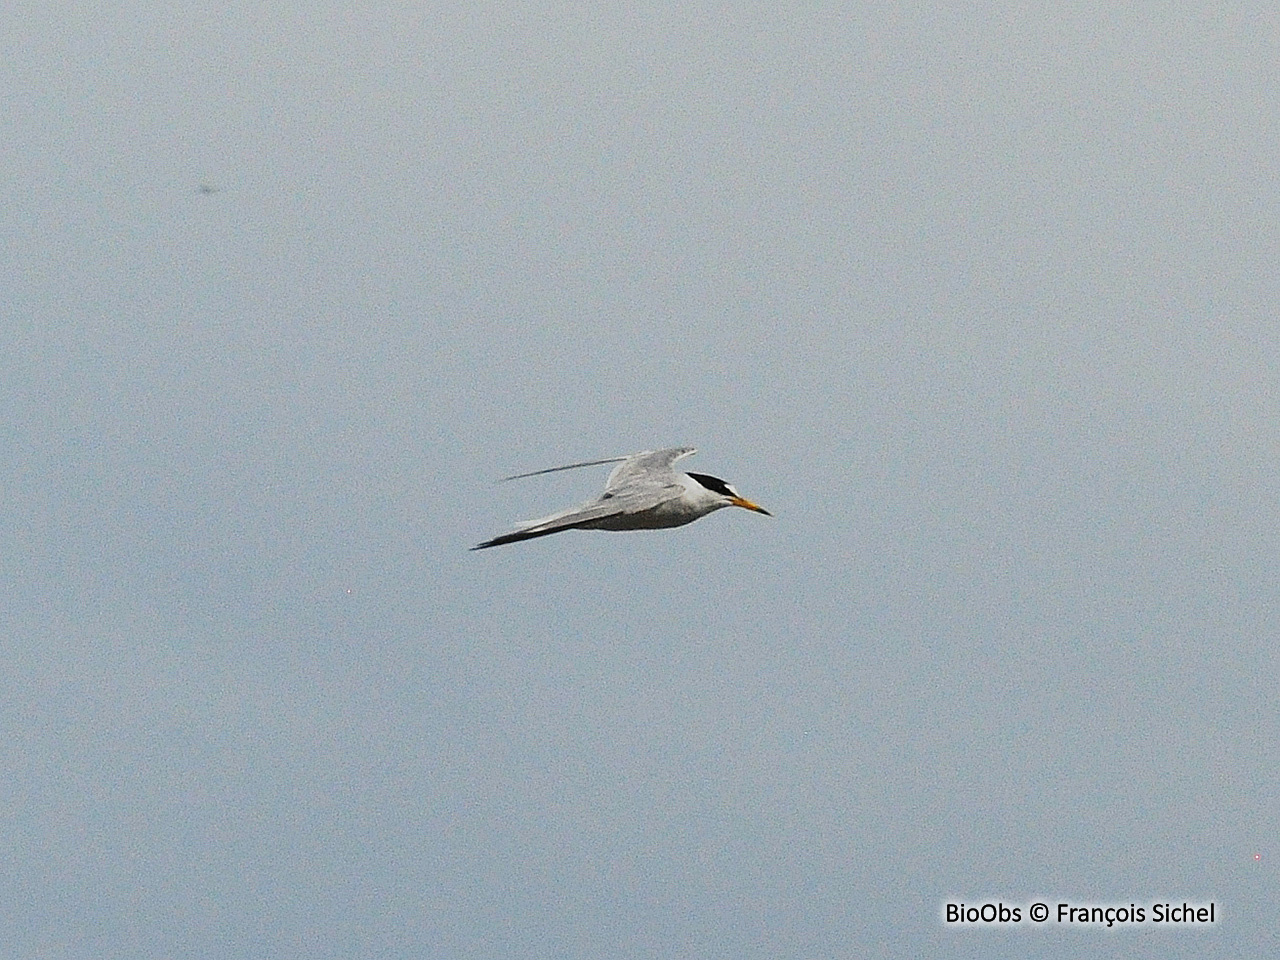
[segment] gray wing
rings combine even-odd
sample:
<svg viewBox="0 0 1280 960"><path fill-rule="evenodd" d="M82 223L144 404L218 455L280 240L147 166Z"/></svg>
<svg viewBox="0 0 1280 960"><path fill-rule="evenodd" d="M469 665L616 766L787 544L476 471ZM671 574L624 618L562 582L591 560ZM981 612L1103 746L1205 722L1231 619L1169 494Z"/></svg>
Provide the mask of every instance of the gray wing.
<svg viewBox="0 0 1280 960"><path fill-rule="evenodd" d="M697 452L695 447L677 447L654 451L643 451L627 458L610 473L606 485L606 493L617 493L627 487L664 487L678 483L673 465L678 460Z"/></svg>
<svg viewBox="0 0 1280 960"><path fill-rule="evenodd" d="M564 471L589 466L620 462L629 459L629 457L615 457L581 462L523 473L502 478L501 482L537 476L554 472Z"/></svg>
<svg viewBox="0 0 1280 960"><path fill-rule="evenodd" d="M696 448L678 447L654 451L644 451L624 457L607 458L575 463L518 474L502 478L503 481L526 478L589 466L616 463L621 464L610 473L606 486L606 491L632 478L661 478L665 481L674 476L672 465L675 461L696 452Z"/></svg>
<svg viewBox="0 0 1280 960"><path fill-rule="evenodd" d="M567 509L539 519L520 523L516 531L493 538L472 548L477 550L512 543L587 526L593 522L609 517L645 511L682 494L684 487L674 482L670 484L644 485L638 488L616 492L606 491L602 497L581 506Z"/></svg>

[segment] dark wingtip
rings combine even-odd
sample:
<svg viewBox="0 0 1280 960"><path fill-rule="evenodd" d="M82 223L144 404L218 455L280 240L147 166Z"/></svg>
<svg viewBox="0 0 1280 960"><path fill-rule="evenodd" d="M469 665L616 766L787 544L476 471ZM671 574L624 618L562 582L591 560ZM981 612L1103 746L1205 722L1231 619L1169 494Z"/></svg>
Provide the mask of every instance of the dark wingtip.
<svg viewBox="0 0 1280 960"><path fill-rule="evenodd" d="M522 541L558 531L544 531L530 532L517 530L507 534L503 534L470 548L473 551L480 550Z"/></svg>

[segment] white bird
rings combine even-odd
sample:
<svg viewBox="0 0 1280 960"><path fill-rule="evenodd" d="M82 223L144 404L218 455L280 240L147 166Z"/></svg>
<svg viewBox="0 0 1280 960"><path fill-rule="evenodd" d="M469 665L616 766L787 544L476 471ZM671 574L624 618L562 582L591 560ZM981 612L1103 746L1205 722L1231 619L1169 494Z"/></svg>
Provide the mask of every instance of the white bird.
<svg viewBox="0 0 1280 960"><path fill-rule="evenodd" d="M601 496L581 506L567 509L539 519L517 524L517 530L478 544L473 550L477 550L544 536L570 529L590 529L620 531L667 528L687 524L723 507L736 506L770 516L768 511L743 497L724 480L704 474L679 472L673 468L674 462L696 452L695 448L681 447L654 451L643 451L630 456L583 462L503 478L509 480L606 463L621 463L609 475L605 490Z"/></svg>

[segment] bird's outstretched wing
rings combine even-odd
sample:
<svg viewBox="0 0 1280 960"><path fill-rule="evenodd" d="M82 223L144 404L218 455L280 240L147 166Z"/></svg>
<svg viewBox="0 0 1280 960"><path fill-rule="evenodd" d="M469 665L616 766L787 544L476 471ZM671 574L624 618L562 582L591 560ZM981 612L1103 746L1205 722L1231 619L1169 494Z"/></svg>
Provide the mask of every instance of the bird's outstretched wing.
<svg viewBox="0 0 1280 960"><path fill-rule="evenodd" d="M632 489L615 492L607 491L599 498L581 506L571 508L534 520L521 523L516 531L493 538L472 548L477 550L512 543L574 529L589 527L605 519L649 510L682 494L684 488L674 481L668 485L648 484Z"/></svg>
<svg viewBox="0 0 1280 960"><path fill-rule="evenodd" d="M501 482L525 478L589 466L620 462L630 459L630 457L616 457L582 462L538 470L514 475L502 478Z"/></svg>
<svg viewBox="0 0 1280 960"><path fill-rule="evenodd" d="M695 447L677 447L654 451L643 451L627 458L610 473L606 485L606 492L617 492L624 488L632 486L666 486L677 482L673 464L678 460L697 452Z"/></svg>
<svg viewBox="0 0 1280 960"><path fill-rule="evenodd" d="M697 452L695 447L678 447L652 451L644 451L623 457L606 458L580 462L503 477L502 482L531 477L590 466L612 463L620 463L610 474L606 485L608 489L631 477L670 476L674 461Z"/></svg>

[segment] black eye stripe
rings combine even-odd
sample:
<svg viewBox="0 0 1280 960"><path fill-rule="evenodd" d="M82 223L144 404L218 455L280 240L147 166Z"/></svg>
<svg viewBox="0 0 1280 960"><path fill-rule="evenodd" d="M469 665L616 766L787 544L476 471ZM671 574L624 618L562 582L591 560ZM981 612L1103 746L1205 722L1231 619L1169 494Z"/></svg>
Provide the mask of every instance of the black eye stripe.
<svg viewBox="0 0 1280 960"><path fill-rule="evenodd" d="M696 473L689 473L688 475L704 487L712 491L727 497L734 497L736 495L725 481L712 476Z"/></svg>

